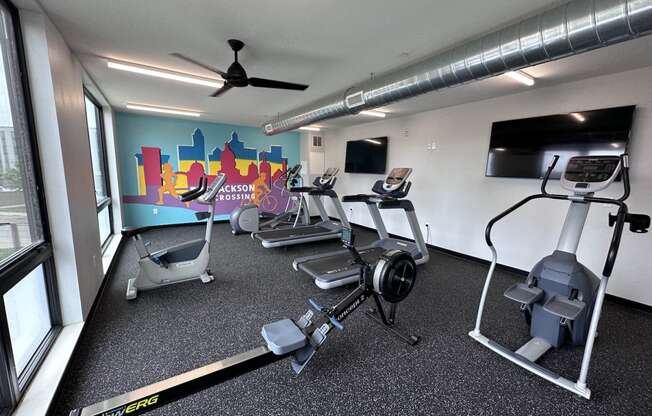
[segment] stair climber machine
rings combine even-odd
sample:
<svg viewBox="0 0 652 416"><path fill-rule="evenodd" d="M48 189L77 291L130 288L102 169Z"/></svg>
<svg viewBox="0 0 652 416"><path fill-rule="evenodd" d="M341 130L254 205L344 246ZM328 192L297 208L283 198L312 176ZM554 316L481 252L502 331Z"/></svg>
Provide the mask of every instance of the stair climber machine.
<svg viewBox="0 0 652 416"><path fill-rule="evenodd" d="M205 283L209 283L214 279L207 268L209 262L211 237L214 218L215 202L218 193L226 181L226 176L220 172L213 180L209 186L207 177L202 177L198 187L183 194L179 197L182 202L196 201L209 207L207 212L199 212L195 214L198 220L207 220L205 237L180 244L155 252L151 253L147 250L148 243L144 243L139 233L143 229L123 229L123 235L134 238L136 247L139 257L139 264L140 268L138 276L129 280L126 295L127 300L136 299L139 290L150 290L166 285L198 279Z"/></svg>
<svg viewBox="0 0 652 416"><path fill-rule="evenodd" d="M327 339L333 329L344 331L343 321L369 298L373 298L380 316L375 321L383 324L383 328L413 346L420 338L405 335L397 330L393 325L397 305L409 295L416 281L416 266L412 256L399 250L387 250L374 266L363 259L353 245L355 239L350 229L346 228L342 230L342 241L352 257L360 265L359 286L333 307L322 307L314 299L309 299L310 309L297 320L283 319L263 326L261 332L265 345L248 351L89 406L71 411L70 416L109 416L122 415L137 416L166 405L182 398L289 357L292 370L298 375ZM389 316L385 314L381 298L390 305Z"/></svg>
<svg viewBox="0 0 652 416"><path fill-rule="evenodd" d="M469 335L483 345L523 368L546 380L589 400L591 392L587 385L587 377L599 320L608 281L615 263L625 223L629 223L630 232L645 233L650 225L650 217L642 214L630 214L624 201L628 198L630 191L628 154L617 156L577 156L569 160L561 179L561 186L573 194L547 194L546 185L559 157L555 156L544 177L540 194L530 195L491 220L486 228L485 237L493 256L481 298L475 328ZM509 299L517 302L529 325L531 340L514 352L493 341L481 333L482 315L488 291L497 262L497 253L491 239L491 231L494 224L526 203L536 199L548 199L569 201L570 205L556 250L536 264L528 276L526 282L513 285L503 294ZM615 227L601 277L597 276L576 260L576 253L591 203L615 205L618 209L617 215L609 214L609 225ZM577 347L584 346L583 356L578 381L572 381L536 363L549 349L561 347L566 344ZM609 187L620 173L625 193L618 199L593 196Z"/></svg>
<svg viewBox="0 0 652 416"><path fill-rule="evenodd" d="M420 229L413 205L409 200L403 199L408 195L411 185L407 180L413 170L409 168L394 168L384 181L379 179L372 188L373 194L348 195L343 197L343 202L360 202L366 204L379 237L379 239L371 244L357 249L366 262L373 263L388 250L399 250L409 253L418 265L426 263L429 259L429 254ZM314 279L317 286L323 289L328 289L357 282L360 271L361 264L351 259L348 250L340 250L294 259L293 266L295 270L305 272ZM407 241L389 237L380 212L389 209L399 209L405 211L415 242Z"/></svg>
<svg viewBox="0 0 652 416"><path fill-rule="evenodd" d="M273 229L284 226L295 227L299 225L310 225L310 218L307 203L302 193L291 190L297 187L301 181L300 171L303 165L297 164L288 170L271 185L281 188L281 193L289 191L290 193L284 212L279 214L268 212L260 211L259 207L254 204L248 204L240 207L233 211L230 216L230 222L232 229L232 233L235 235L255 232L266 229Z"/></svg>
<svg viewBox="0 0 652 416"><path fill-rule="evenodd" d="M268 248L301 244L310 242L341 238L342 228L349 228L349 224L337 194L333 189L339 169L335 168L328 168L324 174L316 179L311 187L291 187L292 192L307 194L311 197L312 202L317 208L321 217L321 221L314 224L294 227L268 230L252 233L252 238L256 238L262 242L263 247ZM330 220L321 199L324 196L328 196L331 200L339 218L339 222Z"/></svg>

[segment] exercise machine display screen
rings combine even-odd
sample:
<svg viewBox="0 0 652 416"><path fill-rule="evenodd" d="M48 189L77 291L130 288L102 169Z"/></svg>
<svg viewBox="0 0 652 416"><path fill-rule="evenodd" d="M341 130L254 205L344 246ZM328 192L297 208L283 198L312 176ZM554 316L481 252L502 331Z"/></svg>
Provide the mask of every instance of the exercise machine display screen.
<svg viewBox="0 0 652 416"><path fill-rule="evenodd" d="M349 247L353 246L354 242L354 236L351 228L342 228L341 235L341 240L344 245L348 247Z"/></svg>
<svg viewBox="0 0 652 416"><path fill-rule="evenodd" d="M572 157L568 163L563 177L569 182L588 183L603 182L608 180L614 175L619 163L619 157L615 156L606 156L592 157Z"/></svg>

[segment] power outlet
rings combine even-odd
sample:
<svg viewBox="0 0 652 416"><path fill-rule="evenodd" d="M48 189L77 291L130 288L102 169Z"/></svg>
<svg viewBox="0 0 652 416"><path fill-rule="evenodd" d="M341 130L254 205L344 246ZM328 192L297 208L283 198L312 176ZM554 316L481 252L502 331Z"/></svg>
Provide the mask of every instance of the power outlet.
<svg viewBox="0 0 652 416"><path fill-rule="evenodd" d="M158 215L158 208L154 208L152 209L153 215Z"/></svg>
<svg viewBox="0 0 652 416"><path fill-rule="evenodd" d="M437 150L437 145L435 141L428 142L426 148L431 151Z"/></svg>

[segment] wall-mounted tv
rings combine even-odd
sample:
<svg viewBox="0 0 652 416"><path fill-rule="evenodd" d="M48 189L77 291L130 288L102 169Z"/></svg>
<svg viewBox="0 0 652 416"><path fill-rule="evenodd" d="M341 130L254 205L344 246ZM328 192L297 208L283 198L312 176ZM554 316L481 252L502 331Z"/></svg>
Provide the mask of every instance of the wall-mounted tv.
<svg viewBox="0 0 652 416"><path fill-rule="evenodd" d="M492 126L490 145L486 168L486 176L497 177L542 178L554 155L559 155L560 159L550 178L560 178L569 158L580 155L619 155L625 152L627 148L635 105L551 115L522 119L494 122Z"/></svg>
<svg viewBox="0 0 652 416"><path fill-rule="evenodd" d="M388 137L378 137L347 142L345 164L345 172L350 173L359 173L384 174L386 170L387 148Z"/></svg>

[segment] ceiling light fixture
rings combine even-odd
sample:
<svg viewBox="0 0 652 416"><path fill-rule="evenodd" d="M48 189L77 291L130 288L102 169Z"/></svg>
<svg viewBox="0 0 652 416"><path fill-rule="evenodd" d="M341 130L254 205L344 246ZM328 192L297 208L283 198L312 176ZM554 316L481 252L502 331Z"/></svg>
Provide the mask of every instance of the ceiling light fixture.
<svg viewBox="0 0 652 416"><path fill-rule="evenodd" d="M181 110L170 108L155 107L153 106L134 104L127 104L126 106L128 109L144 111L160 113L178 115L194 117L200 117L200 113L195 111Z"/></svg>
<svg viewBox="0 0 652 416"><path fill-rule="evenodd" d="M298 128L300 129L298 130L310 131L317 132L321 130L321 128L314 126L303 126Z"/></svg>
<svg viewBox="0 0 652 416"><path fill-rule="evenodd" d="M128 63L124 63L113 61L107 61L107 66L112 69L120 70L155 77L193 84L212 87L213 88L220 88L225 84L222 80L206 78L196 76L163 69Z"/></svg>
<svg viewBox="0 0 652 416"><path fill-rule="evenodd" d="M586 120L585 115L584 117L581 113L573 112L575 113L570 113L570 117L571 116L576 119L576 120L580 122L584 122Z"/></svg>
<svg viewBox="0 0 652 416"><path fill-rule="evenodd" d="M524 84L528 86L533 86L535 83L535 79L531 76L522 71L511 71L504 73L515 80Z"/></svg>
<svg viewBox="0 0 652 416"><path fill-rule="evenodd" d="M360 111L359 114L362 115L371 116L373 117L384 118L386 117L386 113L378 111L368 110L364 110L366 111Z"/></svg>

